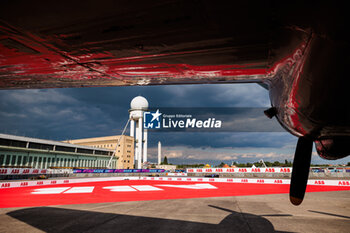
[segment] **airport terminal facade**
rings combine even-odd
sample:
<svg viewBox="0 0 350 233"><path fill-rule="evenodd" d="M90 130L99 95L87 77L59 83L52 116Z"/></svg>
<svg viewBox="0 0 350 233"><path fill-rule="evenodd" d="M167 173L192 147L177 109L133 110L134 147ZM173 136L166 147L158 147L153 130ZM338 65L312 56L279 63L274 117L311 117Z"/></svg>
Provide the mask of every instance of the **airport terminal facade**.
<svg viewBox="0 0 350 233"><path fill-rule="evenodd" d="M93 148L104 149L115 151L115 155L118 161L117 166L118 169L132 169L134 166L134 137L129 136L125 135L121 136L117 135L115 136L110 136L90 138L70 140L64 141L64 142L73 144L78 145L88 146ZM119 144L118 146L117 148L117 144Z"/></svg>
<svg viewBox="0 0 350 233"><path fill-rule="evenodd" d="M107 148L98 148L61 142L57 141L47 140L4 134L0 134L0 167L16 167L47 168L71 168L75 167L90 168L103 168L107 167L109 161L113 153L114 152ZM117 157L112 158L111 168L117 168Z"/></svg>

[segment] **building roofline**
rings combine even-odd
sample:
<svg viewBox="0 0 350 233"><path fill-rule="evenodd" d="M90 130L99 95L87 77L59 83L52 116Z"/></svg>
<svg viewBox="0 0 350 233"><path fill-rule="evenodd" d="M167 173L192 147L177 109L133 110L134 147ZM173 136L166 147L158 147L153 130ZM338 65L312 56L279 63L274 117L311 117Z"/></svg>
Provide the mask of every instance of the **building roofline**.
<svg viewBox="0 0 350 233"><path fill-rule="evenodd" d="M110 152L111 150L100 148L96 148L74 144L57 141L52 140L40 139L28 137L20 136L5 134L0 133L0 139L16 140L19 141L37 143L51 145L57 146L61 146L74 148L85 149L93 150L97 151L101 151Z"/></svg>
<svg viewBox="0 0 350 233"><path fill-rule="evenodd" d="M67 143L72 142L72 143L87 142L93 142L102 141L113 140L117 140L121 135L114 135L110 136L105 136L99 137L87 138L77 139L65 140L61 142ZM135 138L128 135L122 135L126 138Z"/></svg>

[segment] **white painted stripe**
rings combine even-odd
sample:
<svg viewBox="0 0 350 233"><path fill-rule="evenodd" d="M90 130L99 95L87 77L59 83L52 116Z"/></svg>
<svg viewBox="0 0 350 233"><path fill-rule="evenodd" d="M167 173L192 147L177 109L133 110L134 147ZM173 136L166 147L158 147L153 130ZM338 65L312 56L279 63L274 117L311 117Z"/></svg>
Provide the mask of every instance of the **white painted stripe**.
<svg viewBox="0 0 350 233"><path fill-rule="evenodd" d="M59 188L49 188L35 189L34 192L30 192L33 194L57 194L61 193L66 190L70 188L71 187L61 187Z"/></svg>
<svg viewBox="0 0 350 233"><path fill-rule="evenodd" d="M94 186L90 186L92 187L74 187L70 189L69 190L64 192L65 194L70 193L92 193L94 189Z"/></svg>
<svg viewBox="0 0 350 233"><path fill-rule="evenodd" d="M133 185L131 186L139 191L161 191L164 190L153 186L147 185Z"/></svg>
<svg viewBox="0 0 350 233"><path fill-rule="evenodd" d="M172 185L170 184L158 185L156 186L172 187L176 188L193 189L217 189L217 187L213 186L214 185L203 183L205 184L201 184L185 185Z"/></svg>
<svg viewBox="0 0 350 233"><path fill-rule="evenodd" d="M115 192L123 192L136 191L135 189L129 186L106 186L108 187L103 187L103 189L110 189L110 191Z"/></svg>

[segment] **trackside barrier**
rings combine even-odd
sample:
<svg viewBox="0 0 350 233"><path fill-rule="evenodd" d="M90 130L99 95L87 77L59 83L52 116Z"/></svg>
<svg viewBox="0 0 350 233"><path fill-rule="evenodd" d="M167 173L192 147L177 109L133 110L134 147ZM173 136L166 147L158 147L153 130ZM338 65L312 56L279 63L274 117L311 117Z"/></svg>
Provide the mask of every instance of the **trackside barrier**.
<svg viewBox="0 0 350 233"><path fill-rule="evenodd" d="M166 173L167 176L187 176L187 173Z"/></svg>
<svg viewBox="0 0 350 233"><path fill-rule="evenodd" d="M273 167L269 168L189 168L187 169L187 173L290 173L292 172L292 168L290 167Z"/></svg>
<svg viewBox="0 0 350 233"><path fill-rule="evenodd" d="M263 179L231 178L194 178L190 177L186 178L164 177L143 177L140 179L146 180L150 180L171 181L180 181L201 182L215 182L236 183L249 183L270 184L290 184L290 180L288 179ZM336 186L349 186L350 188L350 181L348 180L308 180L308 185L315 185Z"/></svg>
<svg viewBox="0 0 350 233"><path fill-rule="evenodd" d="M57 174L72 173L72 169L42 169L24 168L0 168L0 175L22 175L49 174Z"/></svg>
<svg viewBox="0 0 350 233"><path fill-rule="evenodd" d="M166 171L163 169L75 169L74 168L73 173L162 173Z"/></svg>
<svg viewBox="0 0 350 233"><path fill-rule="evenodd" d="M184 178L178 177L134 177L114 177L92 178L70 179L49 180L33 181L9 182L4 182L0 183L0 188L13 188L17 187L38 186L46 185L67 184L77 183L96 182L109 181L132 180L145 180L168 181L177 181L200 182L214 182L237 183L274 184L290 184L290 179L265 179L227 178L200 178L188 177ZM350 180L309 180L307 185L332 186L350 186Z"/></svg>

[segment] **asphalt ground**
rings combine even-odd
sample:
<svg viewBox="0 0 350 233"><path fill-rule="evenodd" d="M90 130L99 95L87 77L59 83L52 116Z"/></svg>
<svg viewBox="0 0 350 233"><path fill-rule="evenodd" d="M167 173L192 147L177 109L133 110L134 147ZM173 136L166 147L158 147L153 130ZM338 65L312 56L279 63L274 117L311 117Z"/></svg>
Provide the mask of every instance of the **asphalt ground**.
<svg viewBox="0 0 350 233"><path fill-rule="evenodd" d="M181 182L141 181L133 181L101 182L52 186L13 188L0 190L0 202L3 206L0 210L0 232L344 232L350 230L350 187L309 186L303 203L296 207L289 203L288 194L289 185L273 184L248 184Z"/></svg>

